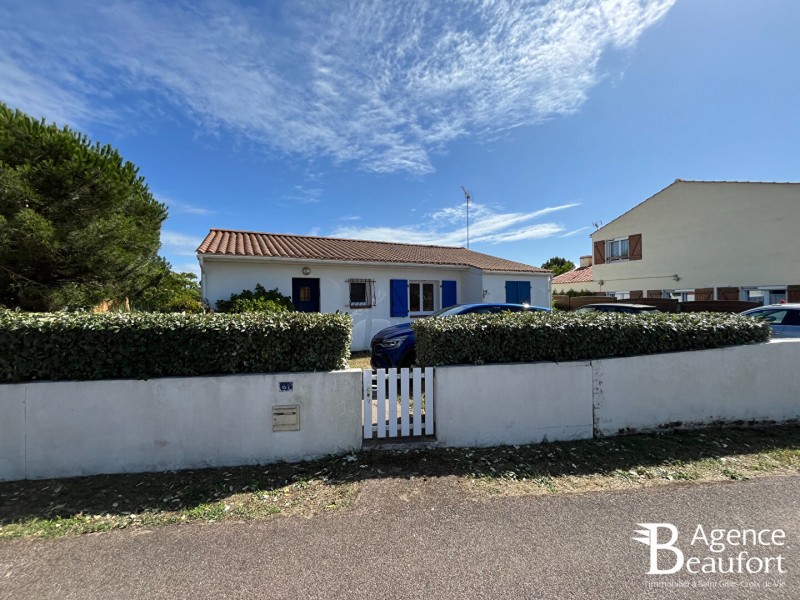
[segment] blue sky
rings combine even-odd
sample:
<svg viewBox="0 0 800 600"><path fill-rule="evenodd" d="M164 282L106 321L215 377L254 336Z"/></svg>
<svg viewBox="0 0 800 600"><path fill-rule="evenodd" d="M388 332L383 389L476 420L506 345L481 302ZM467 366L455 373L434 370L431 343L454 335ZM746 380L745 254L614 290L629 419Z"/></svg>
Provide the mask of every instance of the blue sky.
<svg viewBox="0 0 800 600"><path fill-rule="evenodd" d="M193 250L211 227L465 246L466 218L462 184L471 192L470 248L537 266L555 254L574 260L589 252L593 222L607 222L677 179L800 182L800 35L800 3L795 0L638 0L505 2L500 0L215 2L23 2L0 0L0 99L13 108L85 131L95 140L115 146L139 168L155 195L170 207L162 235L162 253L177 270L198 270Z"/></svg>

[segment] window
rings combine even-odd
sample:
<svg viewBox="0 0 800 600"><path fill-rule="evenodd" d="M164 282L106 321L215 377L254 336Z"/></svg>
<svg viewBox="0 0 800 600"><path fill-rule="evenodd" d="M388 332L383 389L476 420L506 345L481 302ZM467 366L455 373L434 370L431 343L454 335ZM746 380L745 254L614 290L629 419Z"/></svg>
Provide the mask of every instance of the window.
<svg viewBox="0 0 800 600"><path fill-rule="evenodd" d="M614 297L618 300L629 300L630 298L630 292L628 291L616 291L618 292L613 292Z"/></svg>
<svg viewBox="0 0 800 600"><path fill-rule="evenodd" d="M622 239L608 240L606 243L606 255L605 260L610 261L628 259L629 242L628 238L620 238Z"/></svg>
<svg viewBox="0 0 800 600"><path fill-rule="evenodd" d="M412 313L428 313L435 311L435 296L436 286L434 282L412 281L409 284L409 311Z"/></svg>
<svg viewBox="0 0 800 600"><path fill-rule="evenodd" d="M299 288L299 302L309 302L311 299L311 288L307 286L303 286Z"/></svg>
<svg viewBox="0 0 800 600"><path fill-rule="evenodd" d="M694 290L675 290L669 292L669 298L676 300L680 302L688 302L695 301L695 295Z"/></svg>
<svg viewBox="0 0 800 600"><path fill-rule="evenodd" d="M349 289L349 308L370 308L375 306L374 284L374 280L364 279L348 279Z"/></svg>

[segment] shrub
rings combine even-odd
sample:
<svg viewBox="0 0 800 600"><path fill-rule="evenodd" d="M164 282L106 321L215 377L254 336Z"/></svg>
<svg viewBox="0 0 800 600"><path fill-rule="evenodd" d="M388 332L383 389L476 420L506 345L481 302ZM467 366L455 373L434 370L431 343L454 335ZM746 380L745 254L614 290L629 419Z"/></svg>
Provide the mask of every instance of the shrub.
<svg viewBox="0 0 800 600"><path fill-rule="evenodd" d="M697 350L768 341L770 334L769 325L756 319L727 314L709 313L636 315L592 313L503 313L495 315L469 315L421 320L414 324L417 348L417 363L422 366L519 362L585 360L667 352Z"/></svg>
<svg viewBox="0 0 800 600"><path fill-rule="evenodd" d="M261 284L257 284L255 291L244 290L239 294L232 294L229 300L219 300L216 304L217 311L225 313L240 313L261 312L272 313L294 311L294 306L290 298L281 294L277 288L267 291Z"/></svg>
<svg viewBox="0 0 800 600"><path fill-rule="evenodd" d="M568 289L570 290L553 291L553 295L559 295L566 296L570 298L576 297L591 296L598 295L598 292L585 289L578 290Z"/></svg>
<svg viewBox="0 0 800 600"><path fill-rule="evenodd" d="M88 380L122 378L141 378L292 371L326 371L345 367L349 352L352 324L350 316L342 314L293 313L232 315L208 314L118 313L95 314L81 313L51 313L35 314L0 310L0 382L14 382L36 380Z"/></svg>

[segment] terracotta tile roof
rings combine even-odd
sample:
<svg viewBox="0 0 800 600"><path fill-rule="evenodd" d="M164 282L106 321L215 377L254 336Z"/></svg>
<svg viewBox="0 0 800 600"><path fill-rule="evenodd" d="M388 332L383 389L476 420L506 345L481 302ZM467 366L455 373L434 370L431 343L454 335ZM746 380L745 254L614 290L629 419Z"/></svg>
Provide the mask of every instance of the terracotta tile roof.
<svg viewBox="0 0 800 600"><path fill-rule="evenodd" d="M549 273L544 269L472 251L459 247L409 244L349 239L212 229L197 250L198 254L209 256L237 256L274 257L314 260L353 261L446 265L474 267L487 271L500 271L538 273Z"/></svg>
<svg viewBox="0 0 800 600"><path fill-rule="evenodd" d="M592 266L585 267L579 267L556 277L552 281L553 285L577 283L592 282Z"/></svg>

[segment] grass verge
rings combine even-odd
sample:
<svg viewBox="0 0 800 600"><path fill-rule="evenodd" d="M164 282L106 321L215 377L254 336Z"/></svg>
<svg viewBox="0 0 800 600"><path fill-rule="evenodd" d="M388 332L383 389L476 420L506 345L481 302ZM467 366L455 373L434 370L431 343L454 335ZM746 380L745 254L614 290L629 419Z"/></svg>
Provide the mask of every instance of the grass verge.
<svg viewBox="0 0 800 600"><path fill-rule="evenodd" d="M369 479L455 476L468 494L492 495L547 494L635 488L679 482L701 482L748 479L768 475L800 475L800 426L760 429L724 429L631 436L582 441L477 449L434 449L364 452L291 465L284 464L146 474L109 475L66 479L0 483L0 540L23 537L51 537L189 522L212 522L272 517L279 515L308 516L347 507L357 496L359 483Z"/></svg>

